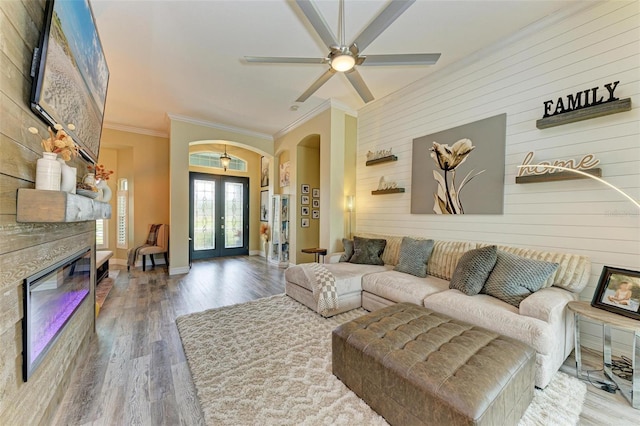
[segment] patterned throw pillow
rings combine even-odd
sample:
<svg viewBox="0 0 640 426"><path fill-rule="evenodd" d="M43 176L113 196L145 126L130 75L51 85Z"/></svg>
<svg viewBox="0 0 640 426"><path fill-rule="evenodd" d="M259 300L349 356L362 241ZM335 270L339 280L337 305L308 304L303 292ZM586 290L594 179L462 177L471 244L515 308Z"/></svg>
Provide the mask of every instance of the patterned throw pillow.
<svg viewBox="0 0 640 426"><path fill-rule="evenodd" d="M545 281L558 267L558 263L553 263L525 258L499 250L497 252L497 261L482 290L482 292L502 300L514 306L518 307L522 300L542 287Z"/></svg>
<svg viewBox="0 0 640 426"><path fill-rule="evenodd" d="M461 257L456 267L450 282L449 288L458 290L467 295L472 296L480 293L487 279L491 273L497 261L497 247L493 245L468 251Z"/></svg>
<svg viewBox="0 0 640 426"><path fill-rule="evenodd" d="M349 262L354 252L354 244L353 240L348 240L350 239L343 238L342 241L344 249L344 253L340 256L339 262Z"/></svg>
<svg viewBox="0 0 640 426"><path fill-rule="evenodd" d="M408 237L404 237L400 247L399 262L393 270L421 277L426 277L427 263L433 249L434 241L432 240L419 240Z"/></svg>
<svg viewBox="0 0 640 426"><path fill-rule="evenodd" d="M386 246L386 239L368 239L355 236L354 239L354 253L349 261L350 263L359 264L385 265L380 256L381 256Z"/></svg>

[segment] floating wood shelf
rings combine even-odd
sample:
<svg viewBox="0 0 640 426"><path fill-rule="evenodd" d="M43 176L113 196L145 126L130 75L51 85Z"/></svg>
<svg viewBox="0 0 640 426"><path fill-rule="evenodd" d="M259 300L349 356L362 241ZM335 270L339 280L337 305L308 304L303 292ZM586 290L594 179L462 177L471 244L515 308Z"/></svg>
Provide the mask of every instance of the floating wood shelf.
<svg viewBox="0 0 640 426"><path fill-rule="evenodd" d="M60 191L50 191L22 188L18 190L17 203L17 222L26 223L58 223L90 221L100 219L111 219L111 207L109 203L97 201L83 196Z"/></svg>
<svg viewBox="0 0 640 426"><path fill-rule="evenodd" d="M398 157L394 155L384 157L366 161L366 166L369 166L387 162L397 161Z"/></svg>
<svg viewBox="0 0 640 426"><path fill-rule="evenodd" d="M587 179L588 177L580 174L566 171L561 172L547 173L539 175L529 175L516 177L516 184L534 183L543 182L559 181L579 179ZM601 177L602 173L600 168L594 168L580 171L597 177Z"/></svg>
<svg viewBox="0 0 640 426"><path fill-rule="evenodd" d="M619 100L610 102L608 102L594 106L584 108L540 119L536 121L536 127L539 129L543 129L553 127L570 123L608 115L631 110L631 99L629 98Z"/></svg>
<svg viewBox="0 0 640 426"><path fill-rule="evenodd" d="M371 194L374 195L393 194L394 193L403 193L405 192L405 188L393 188L395 189L377 190L371 191Z"/></svg>

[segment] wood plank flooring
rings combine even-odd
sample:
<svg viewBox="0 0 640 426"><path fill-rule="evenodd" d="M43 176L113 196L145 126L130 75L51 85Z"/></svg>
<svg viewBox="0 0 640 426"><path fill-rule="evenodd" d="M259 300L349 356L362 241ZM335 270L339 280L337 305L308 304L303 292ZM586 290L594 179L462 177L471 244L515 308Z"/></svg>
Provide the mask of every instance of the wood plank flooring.
<svg viewBox="0 0 640 426"><path fill-rule="evenodd" d="M197 398L175 323L176 316L243 302L284 292L284 270L270 264L255 255L194 262L190 274L169 277L163 264L143 272L139 269L129 272L121 270L97 320L97 333L84 360L75 374L54 421L55 425L204 425L203 416ZM632 409L619 393L613 395L588 384L588 393L581 417L581 425L640 425L640 411ZM599 354L591 351L583 351L583 361L588 368L600 368ZM573 360L569 358L562 369L573 374Z"/></svg>

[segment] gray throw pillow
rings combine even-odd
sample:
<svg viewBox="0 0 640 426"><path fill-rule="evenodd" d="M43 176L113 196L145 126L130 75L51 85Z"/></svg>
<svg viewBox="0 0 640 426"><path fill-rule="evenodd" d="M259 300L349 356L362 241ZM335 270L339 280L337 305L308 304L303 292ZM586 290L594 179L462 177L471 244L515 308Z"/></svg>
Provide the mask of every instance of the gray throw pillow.
<svg viewBox="0 0 640 426"><path fill-rule="evenodd" d="M459 260L451 279L449 289L456 289L467 295L472 296L480 293L487 279L491 273L497 261L497 247L494 245L468 251Z"/></svg>
<svg viewBox="0 0 640 426"><path fill-rule="evenodd" d="M394 270L420 277L426 277L427 263L433 249L434 241L432 240L419 240L408 237L404 237L400 246L399 261Z"/></svg>
<svg viewBox="0 0 640 426"><path fill-rule="evenodd" d="M482 292L502 300L514 306L518 307L522 300L541 288L546 280L558 267L558 263L553 263L525 258L502 251L498 250L496 263L483 288Z"/></svg>
<svg viewBox="0 0 640 426"><path fill-rule="evenodd" d="M354 252L354 244L353 240L348 240L350 239L343 238L342 241L344 249L344 253L340 256L339 262L349 262Z"/></svg>
<svg viewBox="0 0 640 426"><path fill-rule="evenodd" d="M349 261L350 263L359 264L384 265L381 256L386 246L386 239L372 239L357 237L354 237L354 253Z"/></svg>

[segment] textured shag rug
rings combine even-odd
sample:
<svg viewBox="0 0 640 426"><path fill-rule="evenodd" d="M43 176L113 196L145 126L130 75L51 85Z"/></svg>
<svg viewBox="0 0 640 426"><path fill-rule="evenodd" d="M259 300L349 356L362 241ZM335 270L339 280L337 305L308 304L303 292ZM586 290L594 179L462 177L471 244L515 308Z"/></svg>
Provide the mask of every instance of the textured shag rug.
<svg viewBox="0 0 640 426"><path fill-rule="evenodd" d="M283 294L242 304L181 316L176 321L201 406L204 412L206 424L253 425L350 425L354 424L383 425L388 424L331 373L331 331L339 325L366 313L362 308L326 319ZM520 425L573 425L577 423L586 392L586 384L559 371L544 391L536 389L533 401L521 421Z"/></svg>

